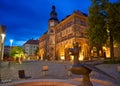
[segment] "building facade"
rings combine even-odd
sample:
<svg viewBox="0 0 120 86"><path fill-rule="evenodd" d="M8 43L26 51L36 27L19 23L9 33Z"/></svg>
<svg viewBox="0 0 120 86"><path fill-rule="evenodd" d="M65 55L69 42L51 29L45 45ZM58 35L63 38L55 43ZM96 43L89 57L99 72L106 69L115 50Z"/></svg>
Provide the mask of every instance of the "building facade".
<svg viewBox="0 0 120 86"><path fill-rule="evenodd" d="M32 39L28 40L28 41L24 43L22 47L25 52L25 53L27 56L31 55L35 55L35 52L38 47L39 43L39 41L37 40Z"/></svg>
<svg viewBox="0 0 120 86"><path fill-rule="evenodd" d="M3 60L4 52L4 45L6 34L6 26L2 25L0 25L0 61Z"/></svg>
<svg viewBox="0 0 120 86"><path fill-rule="evenodd" d="M9 57L10 55L10 51L15 47L19 47L17 46L9 46L5 45L4 48L4 55L5 57Z"/></svg>
<svg viewBox="0 0 120 86"><path fill-rule="evenodd" d="M9 56L10 52L11 46L4 46L4 54L5 56Z"/></svg>
<svg viewBox="0 0 120 86"><path fill-rule="evenodd" d="M87 15L79 11L75 11L70 15L66 17L66 18L59 22L57 18L57 14L55 8L55 6L52 6L52 10L50 14L50 19L48 21L48 31L39 38L39 54L42 59L55 60L59 59L64 60L62 59L67 60L71 60L74 58L69 54L68 49L73 47L73 43L76 42L78 42L80 47L81 47L80 55L79 58L80 60L84 59L88 59L89 53L88 53L89 51L88 40L86 36L85 37L86 32L85 32L88 27L87 22Z"/></svg>

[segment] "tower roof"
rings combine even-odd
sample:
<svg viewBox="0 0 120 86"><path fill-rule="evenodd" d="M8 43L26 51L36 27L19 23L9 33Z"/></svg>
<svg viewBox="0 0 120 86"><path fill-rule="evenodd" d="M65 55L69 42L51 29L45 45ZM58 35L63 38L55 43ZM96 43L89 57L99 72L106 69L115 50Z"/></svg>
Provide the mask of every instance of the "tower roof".
<svg viewBox="0 0 120 86"><path fill-rule="evenodd" d="M56 10L56 8L53 4L52 9L52 10L50 14L50 19L48 20L57 20L58 22L57 15L55 8Z"/></svg>

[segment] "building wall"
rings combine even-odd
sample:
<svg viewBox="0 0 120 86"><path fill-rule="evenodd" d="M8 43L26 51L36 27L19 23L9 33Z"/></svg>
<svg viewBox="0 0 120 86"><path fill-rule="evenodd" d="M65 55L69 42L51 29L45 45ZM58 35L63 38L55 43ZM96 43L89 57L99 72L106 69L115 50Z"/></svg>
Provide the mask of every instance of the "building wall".
<svg viewBox="0 0 120 86"><path fill-rule="evenodd" d="M4 53L5 55L9 55L10 51L10 46L5 46L4 49Z"/></svg>
<svg viewBox="0 0 120 86"><path fill-rule="evenodd" d="M78 12L79 13L75 12L77 13L74 13L66 18L62 21L56 25L54 27L48 28L48 32L49 32L51 28L54 30L55 30L55 34L53 36L48 33L45 34L41 37L40 36L39 42L40 54L41 58L43 55L44 57L46 53L53 53L54 51L55 55L54 54L52 58L55 59L60 59L58 60L62 59L63 56L65 60L70 60L71 58L70 54L69 56L68 48L72 48L73 46L73 42L78 42L82 49L80 53L80 54L84 55L84 58L88 57L88 53L89 49L88 44L88 40L85 36L85 32L87 28L87 17L83 15ZM54 49L50 49L51 45L53 48L52 44L53 44L55 43ZM47 47L47 51L45 50Z"/></svg>
<svg viewBox="0 0 120 86"><path fill-rule="evenodd" d="M41 59L41 60L46 59L46 58L47 54L46 56L47 48L47 43L48 39L47 36L47 32L39 38L39 55Z"/></svg>
<svg viewBox="0 0 120 86"><path fill-rule="evenodd" d="M3 60L4 54L4 45L6 34L6 26L2 25L0 25L0 60ZM2 34L4 34L4 38L2 38Z"/></svg>
<svg viewBox="0 0 120 86"><path fill-rule="evenodd" d="M79 11L75 11L74 13L68 16L60 22L58 23L56 20L52 19L54 20L49 20L48 23L48 29L47 33L40 37L39 40L40 40L39 43L39 49L40 49L39 53L41 58L44 59L48 59L48 57L52 57L53 61L55 59L61 60L65 59L63 60L69 60L73 59L73 56L70 55L68 51L68 49L73 47L73 43L76 42L78 42L80 47L81 47L81 49L79 59L81 60L86 59L84 60L92 59L88 57L95 57L97 56L96 52L92 52L92 50L90 51L89 47L89 43L87 38L86 35L86 31L88 27L87 22L87 16L82 13ZM114 47L114 56L116 57L120 57L119 50L120 52L120 45L116 47ZM101 55L103 58L103 56L108 57L110 57L110 50L109 48L105 48L104 50L103 48L103 52L105 49L105 55ZM51 26L52 25L50 24L53 22L56 24ZM51 34L52 30L54 32L56 32Z"/></svg>
<svg viewBox="0 0 120 86"><path fill-rule="evenodd" d="M62 56L63 57L64 57L65 60L70 60L71 58L70 54L69 56L68 48L72 48L73 46L73 42L78 42L79 44L80 47L81 45L81 49L82 49L80 53L80 59L83 59L83 55L84 55L84 59L88 57L88 53L89 49L88 44L88 40L85 36L85 32L87 28L87 17L84 16L79 14L80 13L75 13L73 14L64 20L55 27L56 29L56 55L60 60Z"/></svg>
<svg viewBox="0 0 120 86"><path fill-rule="evenodd" d="M38 47L38 45L34 44L27 44L23 45L23 48L27 56L28 55L34 55L35 51Z"/></svg>
<svg viewBox="0 0 120 86"><path fill-rule="evenodd" d="M2 38L1 36L2 32L2 28L0 24L0 53L1 55L1 50Z"/></svg>

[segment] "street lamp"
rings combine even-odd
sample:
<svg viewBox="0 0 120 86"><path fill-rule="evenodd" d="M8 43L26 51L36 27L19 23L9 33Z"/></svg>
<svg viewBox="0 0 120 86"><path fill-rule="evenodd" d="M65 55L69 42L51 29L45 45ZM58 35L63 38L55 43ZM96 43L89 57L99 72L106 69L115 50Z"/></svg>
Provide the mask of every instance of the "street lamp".
<svg viewBox="0 0 120 86"><path fill-rule="evenodd" d="M13 39L10 39L10 46L9 55L10 57L10 52L12 47Z"/></svg>
<svg viewBox="0 0 120 86"><path fill-rule="evenodd" d="M3 59L4 50L4 46L5 34L3 32L1 35L1 56L0 61L4 60Z"/></svg>
<svg viewBox="0 0 120 86"><path fill-rule="evenodd" d="M12 47L13 40L11 38L10 41L10 46Z"/></svg>

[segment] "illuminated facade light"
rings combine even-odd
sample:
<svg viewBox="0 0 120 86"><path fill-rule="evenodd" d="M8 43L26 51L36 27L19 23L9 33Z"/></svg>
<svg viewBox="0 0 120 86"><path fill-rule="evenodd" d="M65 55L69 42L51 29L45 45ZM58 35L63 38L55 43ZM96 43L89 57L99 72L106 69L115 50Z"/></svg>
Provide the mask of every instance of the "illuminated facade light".
<svg viewBox="0 0 120 86"><path fill-rule="evenodd" d="M6 35L2 33L1 35L2 39L2 43L4 43L5 36Z"/></svg>
<svg viewBox="0 0 120 86"><path fill-rule="evenodd" d="M82 53L81 53L79 57L79 61L83 61L84 57Z"/></svg>
<svg viewBox="0 0 120 86"><path fill-rule="evenodd" d="M74 60L74 56L72 56L70 58L72 62Z"/></svg>
<svg viewBox="0 0 120 86"><path fill-rule="evenodd" d="M63 54L61 57L61 60L65 60L65 58Z"/></svg>
<svg viewBox="0 0 120 86"><path fill-rule="evenodd" d="M64 19L64 20L58 23L58 20L53 18L51 18L51 12L50 15L50 20L48 20L48 27L49 27L47 32L39 38L39 42L40 54L40 56L43 56L44 54L44 58L47 59L47 53L51 53L51 56L53 60L54 60L58 59L57 60L61 59L62 60L64 59L65 61L69 61L73 60L73 56L72 58L71 56L67 49L72 48L74 42L78 42L82 48L82 49L84 53L84 57L88 57L90 55L87 52L89 51L88 40L88 38L84 35L86 34L86 30L88 27L87 20L87 16L83 14L82 16L81 13L83 12L78 11L74 11L73 14L72 14ZM51 51L51 47L55 49L53 49ZM52 11L52 14L54 11L56 10ZM45 53L42 53L40 52L44 52ZM64 57L62 56L63 54L64 56ZM56 15L55 17L57 17Z"/></svg>
<svg viewBox="0 0 120 86"><path fill-rule="evenodd" d="M0 61L2 61L4 56L4 45L6 33L6 26L0 25Z"/></svg>

